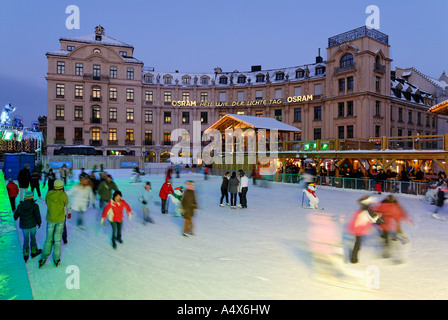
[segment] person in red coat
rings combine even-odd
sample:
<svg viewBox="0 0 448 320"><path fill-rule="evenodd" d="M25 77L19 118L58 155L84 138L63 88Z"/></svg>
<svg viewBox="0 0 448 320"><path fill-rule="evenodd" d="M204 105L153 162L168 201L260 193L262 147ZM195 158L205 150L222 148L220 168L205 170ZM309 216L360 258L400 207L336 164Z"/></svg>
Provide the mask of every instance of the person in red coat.
<svg viewBox="0 0 448 320"><path fill-rule="evenodd" d="M378 225L378 226L382 232L381 237L384 240L383 257L387 259L390 255L389 251L390 249L390 236L394 239L398 237L402 238L404 243L409 242L406 236L403 232L401 228L401 222L406 221L413 222L407 213L398 202L396 198L392 194L383 200L380 204L374 206L373 210L380 214L385 223Z"/></svg>
<svg viewBox="0 0 448 320"><path fill-rule="evenodd" d="M362 237L369 234L373 226L373 224L378 222L380 215L373 211L373 206L376 202L376 198L371 196L363 196L360 200L359 198L360 209L354 212L351 219L348 223L347 227L347 231L355 236L355 243L351 255L350 259L351 263L358 263L358 254L360 250Z"/></svg>
<svg viewBox="0 0 448 320"><path fill-rule="evenodd" d="M17 184L14 183L12 178L10 178L8 183L7 186L6 186L11 205L12 211L15 212L16 208L15 201L16 203L16 197L17 197L19 193L19 189L17 185Z"/></svg>
<svg viewBox="0 0 448 320"><path fill-rule="evenodd" d="M161 208L162 214L166 214L166 202L169 194L173 194L175 192L174 191L171 184L171 179L167 177L166 176L165 182L162 186L159 193L159 197L161 198Z"/></svg>
<svg viewBox="0 0 448 320"><path fill-rule="evenodd" d="M132 211L129 205L126 201L122 199L122 194L119 190L114 192L112 200L110 200L104 208L101 221L101 225L104 225L106 216L111 223L112 227L112 245L115 250L116 248L116 241L123 244L121 229L122 231L123 211L125 209L127 213L130 220L131 219Z"/></svg>

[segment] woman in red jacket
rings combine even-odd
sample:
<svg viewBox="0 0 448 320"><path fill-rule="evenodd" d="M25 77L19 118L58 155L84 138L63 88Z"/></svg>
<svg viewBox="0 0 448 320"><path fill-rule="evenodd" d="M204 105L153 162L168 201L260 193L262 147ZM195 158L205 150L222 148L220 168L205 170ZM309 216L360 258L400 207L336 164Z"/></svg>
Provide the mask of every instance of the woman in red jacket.
<svg viewBox="0 0 448 320"><path fill-rule="evenodd" d="M14 183L12 178L9 178L9 182L6 187L7 189L8 195L10 200L12 211L15 212L16 208L15 201L16 203L16 197L18 196L19 192L19 187Z"/></svg>
<svg viewBox="0 0 448 320"><path fill-rule="evenodd" d="M166 214L166 202L169 194L173 194L175 192L174 191L171 184L171 179L167 177L166 176L165 182L162 186L159 193L159 197L161 198L162 206L161 208L162 214Z"/></svg>
<svg viewBox="0 0 448 320"><path fill-rule="evenodd" d="M132 211L130 207L126 201L122 199L122 194L120 191L116 191L113 195L113 199L108 202L103 211L101 222L101 225L104 225L106 216L111 223L112 227L112 244L114 249L116 249L116 241L123 243L121 234L123 217L123 209L127 212L129 219L131 219Z"/></svg>

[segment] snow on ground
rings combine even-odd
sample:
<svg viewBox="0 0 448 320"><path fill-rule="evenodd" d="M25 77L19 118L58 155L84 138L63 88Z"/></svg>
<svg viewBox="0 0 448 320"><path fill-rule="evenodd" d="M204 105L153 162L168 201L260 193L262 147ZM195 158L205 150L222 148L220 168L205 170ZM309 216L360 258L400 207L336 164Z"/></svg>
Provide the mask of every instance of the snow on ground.
<svg viewBox="0 0 448 320"><path fill-rule="evenodd" d="M142 214L136 197L143 184L131 184L126 176L115 175L114 179L137 215L132 220L124 219L123 242L115 251L110 244L111 226L107 223L101 228L98 218L98 210L91 208L85 215L86 230L80 230L75 226L76 212L67 223L69 244L62 244L62 264L55 268L50 255L45 267L38 268L38 257L28 261L26 265L35 300L54 299L103 299L216 300L239 300L340 299L447 299L448 270L447 234L448 222L433 219L428 211L433 209L418 197L398 194L399 201L411 215L415 224L405 224L404 229L411 239L411 243L401 246L408 258L405 264L395 264L379 257L378 238L374 233L365 240L361 249L360 263L353 267L362 272L372 265L379 270L379 288L372 291L353 290L320 283L312 278L312 266L306 238L309 210L301 208L302 192L298 185L271 183L268 188L249 184L248 209L232 210L228 207L219 207L221 177L210 177L206 182L201 175L189 174L173 180L173 187L184 186L187 179L196 181L196 194L200 208L194 220L196 236L184 238L181 234L184 219L161 214L159 205L152 203L151 214L156 224L142 225ZM317 194L325 212L346 216L357 209L357 199L366 193L318 186ZM159 175L142 177L152 182L156 203L164 177ZM79 269L80 289L68 289L66 281L72 284L73 266ZM46 222L37 232L39 249L44 245ZM47 206L40 200L41 213L44 221Z"/></svg>

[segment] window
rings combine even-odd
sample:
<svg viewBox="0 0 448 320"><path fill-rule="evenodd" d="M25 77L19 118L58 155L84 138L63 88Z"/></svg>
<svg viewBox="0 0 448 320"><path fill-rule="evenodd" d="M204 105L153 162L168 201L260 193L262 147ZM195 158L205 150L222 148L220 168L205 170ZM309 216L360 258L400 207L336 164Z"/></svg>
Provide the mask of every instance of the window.
<svg viewBox="0 0 448 320"><path fill-rule="evenodd" d="M242 75L240 75L239 77L238 75L237 82L239 84L244 84L246 81L246 76Z"/></svg>
<svg viewBox="0 0 448 320"><path fill-rule="evenodd" d="M426 126L429 127L430 125L430 121L429 114L426 114Z"/></svg>
<svg viewBox="0 0 448 320"><path fill-rule="evenodd" d="M320 67L316 67L315 72L316 75L320 75L324 74L325 70L325 67L319 66Z"/></svg>
<svg viewBox="0 0 448 320"><path fill-rule="evenodd" d="M63 84L56 84L56 98L64 98L65 94L65 85Z"/></svg>
<svg viewBox="0 0 448 320"><path fill-rule="evenodd" d="M228 78L225 76L223 76L219 78L219 84L227 84L228 82Z"/></svg>
<svg viewBox="0 0 448 320"><path fill-rule="evenodd" d="M354 115L354 109L353 105L354 107L353 101L347 101L347 117L350 117Z"/></svg>
<svg viewBox="0 0 448 320"><path fill-rule="evenodd" d="M302 94L302 88L300 87L294 87L294 96L301 96Z"/></svg>
<svg viewBox="0 0 448 320"><path fill-rule="evenodd" d="M277 74L276 72L276 76L275 80L279 81L284 80L285 74L282 72L278 72Z"/></svg>
<svg viewBox="0 0 448 320"><path fill-rule="evenodd" d="M133 80L134 78L134 69L132 68L127 68L127 79L129 80Z"/></svg>
<svg viewBox="0 0 448 320"><path fill-rule="evenodd" d="M201 92L200 95L200 102L208 102L208 93L206 92Z"/></svg>
<svg viewBox="0 0 448 320"><path fill-rule="evenodd" d="M183 78L182 79L182 83L185 85L190 85L191 79L190 77L185 77Z"/></svg>
<svg viewBox="0 0 448 320"><path fill-rule="evenodd" d="M294 139L293 137L294 141L301 141L301 132L297 132L299 133L294 133Z"/></svg>
<svg viewBox="0 0 448 320"><path fill-rule="evenodd" d="M154 82L153 81L153 76L151 75L145 75L144 80L145 78L145 82L150 83Z"/></svg>
<svg viewBox="0 0 448 320"><path fill-rule="evenodd" d="M341 78L343 79L339 79L339 92L344 92L345 90L345 78Z"/></svg>
<svg viewBox="0 0 448 320"><path fill-rule="evenodd" d="M91 137L93 141L99 141L100 139L100 128L92 128Z"/></svg>
<svg viewBox="0 0 448 320"><path fill-rule="evenodd" d="M125 51L119 51L119 54L123 57L127 57L127 52Z"/></svg>
<svg viewBox="0 0 448 320"><path fill-rule="evenodd" d="M56 135L55 139L58 140L63 140L65 139L64 132L64 127L57 127L55 128L56 130Z"/></svg>
<svg viewBox="0 0 448 320"><path fill-rule="evenodd" d="M417 115L417 123L418 125L422 125L421 118L421 112L418 112Z"/></svg>
<svg viewBox="0 0 448 320"><path fill-rule="evenodd" d="M279 89L275 89L275 99L281 99L283 97L282 90L280 87Z"/></svg>
<svg viewBox="0 0 448 320"><path fill-rule="evenodd" d="M145 123L152 123L153 121L153 112L150 110L145 110Z"/></svg>
<svg viewBox="0 0 448 320"><path fill-rule="evenodd" d="M380 78L378 77L376 77L375 86L376 91L380 91Z"/></svg>
<svg viewBox="0 0 448 320"><path fill-rule="evenodd" d="M172 96L171 92L164 92L164 102L171 102L172 100Z"/></svg>
<svg viewBox="0 0 448 320"><path fill-rule="evenodd" d="M314 87L314 94L317 95L321 95L322 93L322 85L320 84L315 84Z"/></svg>
<svg viewBox="0 0 448 320"><path fill-rule="evenodd" d="M226 92L219 92L219 102L225 102L226 100Z"/></svg>
<svg viewBox="0 0 448 320"><path fill-rule="evenodd" d="M264 82L265 80L265 75L261 74L259 74L256 76L256 80L257 84L259 82Z"/></svg>
<svg viewBox="0 0 448 320"><path fill-rule="evenodd" d="M164 145L171 145L171 132L169 131L165 131L164 134Z"/></svg>
<svg viewBox="0 0 448 320"><path fill-rule="evenodd" d="M315 107L314 108L314 121L318 121L322 120L321 115L321 107L319 106Z"/></svg>
<svg viewBox="0 0 448 320"><path fill-rule="evenodd" d="M413 117L412 110L409 110L408 113L408 124L413 124Z"/></svg>
<svg viewBox="0 0 448 320"><path fill-rule="evenodd" d="M263 91L261 90L256 90L255 95L255 100L263 100Z"/></svg>
<svg viewBox="0 0 448 320"><path fill-rule="evenodd" d="M126 92L126 101L131 102L135 101L134 100L134 89L127 89Z"/></svg>
<svg viewBox="0 0 448 320"><path fill-rule="evenodd" d="M152 141L152 130L145 130L145 141Z"/></svg>
<svg viewBox="0 0 448 320"><path fill-rule="evenodd" d="M320 140L321 138L321 128L314 128L314 136L313 140Z"/></svg>
<svg viewBox="0 0 448 320"><path fill-rule="evenodd" d="M182 95L182 101L186 101L186 102L190 101L190 93L188 92L183 92Z"/></svg>
<svg viewBox="0 0 448 320"><path fill-rule="evenodd" d="M237 101L244 101L244 91L238 91L237 94Z"/></svg>
<svg viewBox="0 0 448 320"><path fill-rule="evenodd" d="M353 76L351 76L347 78L347 90L354 90L354 80Z"/></svg>
<svg viewBox="0 0 448 320"><path fill-rule="evenodd" d="M93 65L93 79L95 80L99 80L101 76L101 66L99 65Z"/></svg>
<svg viewBox="0 0 448 320"><path fill-rule="evenodd" d="M94 123L98 123L98 121L100 118L100 108L98 107L93 107L92 110L92 119Z"/></svg>
<svg viewBox="0 0 448 320"><path fill-rule="evenodd" d="M207 124L208 122L208 112L201 112L200 115L201 119L200 117L201 124Z"/></svg>
<svg viewBox="0 0 448 320"><path fill-rule="evenodd" d="M117 108L115 107L111 107L109 110L109 121L112 122L116 122L117 120Z"/></svg>
<svg viewBox="0 0 448 320"><path fill-rule="evenodd" d="M345 127L343 126L338 126L338 139L344 139Z"/></svg>
<svg viewBox="0 0 448 320"><path fill-rule="evenodd" d="M117 101L117 88L110 88L109 91L109 99L112 101Z"/></svg>
<svg viewBox="0 0 448 320"><path fill-rule="evenodd" d="M275 109L274 112L274 118L279 121L282 121L282 110L280 109Z"/></svg>
<svg viewBox="0 0 448 320"><path fill-rule="evenodd" d="M256 117L263 117L263 111L256 111L255 114Z"/></svg>
<svg viewBox="0 0 448 320"><path fill-rule="evenodd" d="M145 91L145 101L148 102L152 102L153 100L153 91Z"/></svg>
<svg viewBox="0 0 448 320"><path fill-rule="evenodd" d="M74 119L77 121L82 121L83 119L83 106L75 106L74 111Z"/></svg>
<svg viewBox="0 0 448 320"><path fill-rule="evenodd" d="M380 128L382 128L378 125L376 125L375 128L375 137L380 137Z"/></svg>
<svg viewBox="0 0 448 320"><path fill-rule="evenodd" d="M115 66L111 66L110 69L110 78L115 78L113 79L117 78L117 67Z"/></svg>
<svg viewBox="0 0 448 320"><path fill-rule="evenodd" d="M189 124L189 112L182 112L182 123L185 124Z"/></svg>
<svg viewBox="0 0 448 320"><path fill-rule="evenodd" d="M398 122L403 122L403 108L398 108Z"/></svg>
<svg viewBox="0 0 448 320"><path fill-rule="evenodd" d="M115 128L110 128L109 131L109 140L112 141L117 141L117 129Z"/></svg>
<svg viewBox="0 0 448 320"><path fill-rule="evenodd" d="M171 112L164 112L164 123L167 124L171 124Z"/></svg>
<svg viewBox="0 0 448 320"><path fill-rule="evenodd" d="M344 117L345 115L345 103L343 102L339 102L338 105L338 117Z"/></svg>
<svg viewBox="0 0 448 320"><path fill-rule="evenodd" d="M75 48L75 46L67 46L67 51L73 51Z"/></svg>
<svg viewBox="0 0 448 320"><path fill-rule="evenodd" d="M134 122L134 109L132 108L127 108L126 111L126 122Z"/></svg>
<svg viewBox="0 0 448 320"><path fill-rule="evenodd" d="M74 140L77 141L82 141L83 139L83 128L79 127L75 127L74 130Z"/></svg>
<svg viewBox="0 0 448 320"><path fill-rule="evenodd" d="M305 74L305 71L301 69L299 70L297 70L296 73L296 78L303 78Z"/></svg>
<svg viewBox="0 0 448 320"><path fill-rule="evenodd" d="M354 63L353 56L352 54L347 54L343 56L340 61L340 67L343 68L353 66Z"/></svg>
<svg viewBox="0 0 448 320"><path fill-rule="evenodd" d="M354 129L353 125L349 125L348 127L347 125L347 139L350 139L354 137Z"/></svg>
<svg viewBox="0 0 448 320"><path fill-rule="evenodd" d="M399 137L403 136L403 130L402 129L398 129L398 135Z"/></svg>
<svg viewBox="0 0 448 320"><path fill-rule="evenodd" d="M201 77L201 84L204 85L208 85L209 78L207 77Z"/></svg>
<svg viewBox="0 0 448 320"><path fill-rule="evenodd" d="M134 141L134 130L132 129L126 129L126 140L129 141Z"/></svg>
<svg viewBox="0 0 448 320"><path fill-rule="evenodd" d="M380 101L375 101L375 116L379 117L381 116L380 109Z"/></svg>
<svg viewBox="0 0 448 320"><path fill-rule="evenodd" d="M56 120L64 120L65 114L65 107L62 105L56 105Z"/></svg>
<svg viewBox="0 0 448 320"><path fill-rule="evenodd" d="M295 108L294 111L294 122L301 122L301 117L302 113L301 112L301 108Z"/></svg>
<svg viewBox="0 0 448 320"><path fill-rule="evenodd" d="M57 74L65 74L65 62L59 61L57 63Z"/></svg>
<svg viewBox="0 0 448 320"><path fill-rule="evenodd" d="M83 74L83 64L81 63L76 63L75 66L75 75L78 76L82 76Z"/></svg>
<svg viewBox="0 0 448 320"><path fill-rule="evenodd" d="M75 99L79 98L82 99L83 97L83 86L81 85L75 85Z"/></svg>
<svg viewBox="0 0 448 320"><path fill-rule="evenodd" d="M99 87L93 87L92 90L92 100L95 101L100 101L101 99L101 88Z"/></svg>
<svg viewBox="0 0 448 320"><path fill-rule="evenodd" d="M164 79L164 83L167 84L171 84L172 82L172 78L169 76L165 76Z"/></svg>

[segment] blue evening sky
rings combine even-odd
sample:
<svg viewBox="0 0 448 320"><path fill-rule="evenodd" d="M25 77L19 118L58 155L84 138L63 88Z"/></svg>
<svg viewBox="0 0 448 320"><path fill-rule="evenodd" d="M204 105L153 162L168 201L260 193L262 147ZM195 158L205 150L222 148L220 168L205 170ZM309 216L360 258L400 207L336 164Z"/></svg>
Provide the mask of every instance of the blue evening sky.
<svg viewBox="0 0 448 320"><path fill-rule="evenodd" d="M249 71L251 65L261 65L265 69L295 66L314 62L319 47L324 60L329 37L364 25L368 16L365 12L368 5L377 5L380 10L380 31L388 34L391 48L392 67L413 67L430 76L438 78L444 70L448 72L448 26L447 22L448 0L380 0L330 0L310 1L288 0L156 0L57 0L0 0L0 7L0 107L7 103L13 103L18 109L11 117L21 116L28 127L40 115L46 115L46 77L47 67L46 52L59 49L59 38L93 33L95 25L102 25L107 35L135 46L134 56L160 72L213 72L214 67L220 67L225 71ZM68 5L77 5L80 10L80 30L68 30L65 23L68 16L65 12Z"/></svg>

